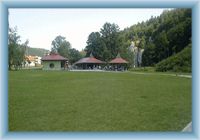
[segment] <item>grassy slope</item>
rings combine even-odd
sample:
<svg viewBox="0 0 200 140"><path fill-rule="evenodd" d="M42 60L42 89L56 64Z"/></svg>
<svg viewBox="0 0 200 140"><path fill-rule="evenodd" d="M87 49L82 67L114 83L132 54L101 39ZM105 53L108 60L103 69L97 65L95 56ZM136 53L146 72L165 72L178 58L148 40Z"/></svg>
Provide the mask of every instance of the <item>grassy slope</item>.
<svg viewBox="0 0 200 140"><path fill-rule="evenodd" d="M79 72L55 72L33 71L18 71L9 73L9 130L14 131L91 131L146 131L156 130L160 131L177 130L181 130L191 119L191 79L170 76L148 75L137 75L130 73L111 73Z"/></svg>
<svg viewBox="0 0 200 140"><path fill-rule="evenodd" d="M155 70L158 71L166 71L183 72L191 72L192 64L192 58L191 54L192 54L191 44L190 44L181 51L175 55L171 56L164 60L163 60L157 64L156 65Z"/></svg>

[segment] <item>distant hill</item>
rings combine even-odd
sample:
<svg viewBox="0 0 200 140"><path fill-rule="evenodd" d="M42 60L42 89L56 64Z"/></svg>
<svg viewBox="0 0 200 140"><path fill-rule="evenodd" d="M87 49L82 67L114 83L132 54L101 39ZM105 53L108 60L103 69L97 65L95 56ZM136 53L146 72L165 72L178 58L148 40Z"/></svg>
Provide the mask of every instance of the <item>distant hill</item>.
<svg viewBox="0 0 200 140"><path fill-rule="evenodd" d="M34 55L42 57L47 53L50 51L42 48L34 48L28 47L26 53L28 55Z"/></svg>

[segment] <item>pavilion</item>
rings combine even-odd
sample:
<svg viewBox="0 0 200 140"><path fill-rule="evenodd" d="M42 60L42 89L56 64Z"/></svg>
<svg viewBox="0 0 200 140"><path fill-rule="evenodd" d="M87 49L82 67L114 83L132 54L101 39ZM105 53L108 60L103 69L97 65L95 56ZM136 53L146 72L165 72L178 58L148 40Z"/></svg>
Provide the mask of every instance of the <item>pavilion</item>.
<svg viewBox="0 0 200 140"><path fill-rule="evenodd" d="M127 61L122 58L121 57L119 53L118 53L117 57L109 62L109 63L111 66L113 70L118 71L123 71L127 69L128 65L128 61Z"/></svg>
<svg viewBox="0 0 200 140"><path fill-rule="evenodd" d="M105 62L97 59L92 55L92 52L89 57L87 57L83 58L76 62L74 64L77 69L101 69L103 65L104 63L105 65Z"/></svg>
<svg viewBox="0 0 200 140"><path fill-rule="evenodd" d="M67 65L68 59L63 57L60 55L56 53L50 53L50 54L43 57L42 57L41 61L42 59L43 70L59 70L66 69L67 67Z"/></svg>

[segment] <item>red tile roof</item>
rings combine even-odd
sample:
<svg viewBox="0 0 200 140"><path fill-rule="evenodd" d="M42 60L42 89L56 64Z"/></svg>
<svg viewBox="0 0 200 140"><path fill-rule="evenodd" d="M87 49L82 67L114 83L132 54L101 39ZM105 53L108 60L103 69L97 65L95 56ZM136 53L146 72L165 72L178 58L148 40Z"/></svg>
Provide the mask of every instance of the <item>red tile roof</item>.
<svg viewBox="0 0 200 140"><path fill-rule="evenodd" d="M127 61L121 58L120 54L118 54L116 58L110 61L109 63L113 64L117 64L128 63Z"/></svg>
<svg viewBox="0 0 200 140"><path fill-rule="evenodd" d="M52 60L57 61L63 60L67 60L67 59L63 57L58 54L54 53L51 54L46 56L45 56L40 60L44 61L48 61Z"/></svg>
<svg viewBox="0 0 200 140"><path fill-rule="evenodd" d="M106 63L93 57L85 57L87 58L83 58L76 62L75 64L89 63L97 64L104 63Z"/></svg>
<svg viewBox="0 0 200 140"><path fill-rule="evenodd" d="M112 60L108 63L114 64L127 63L129 63L127 61L121 58L116 58Z"/></svg>

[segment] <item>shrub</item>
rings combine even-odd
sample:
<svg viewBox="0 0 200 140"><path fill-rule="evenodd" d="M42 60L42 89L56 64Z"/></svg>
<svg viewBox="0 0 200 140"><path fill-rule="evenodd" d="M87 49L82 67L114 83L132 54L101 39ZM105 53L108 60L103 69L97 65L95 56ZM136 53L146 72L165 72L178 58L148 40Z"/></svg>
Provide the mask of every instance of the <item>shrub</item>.
<svg viewBox="0 0 200 140"><path fill-rule="evenodd" d="M191 59L192 61L191 52L191 44L190 44L186 47L180 52L175 55L172 56L167 58L168 59L163 60L157 64L156 65L156 69L154 70L163 72L167 71L182 72L191 72L191 66L192 64Z"/></svg>

